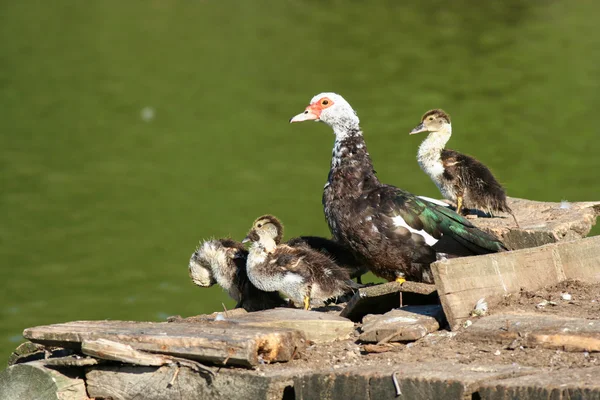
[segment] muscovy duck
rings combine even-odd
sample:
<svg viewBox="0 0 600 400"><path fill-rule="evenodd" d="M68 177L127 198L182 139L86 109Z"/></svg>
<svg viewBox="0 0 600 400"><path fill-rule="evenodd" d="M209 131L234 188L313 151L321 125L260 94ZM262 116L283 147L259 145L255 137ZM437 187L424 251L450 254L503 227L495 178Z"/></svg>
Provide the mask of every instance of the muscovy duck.
<svg viewBox="0 0 600 400"><path fill-rule="evenodd" d="M191 256L188 267L190 277L195 284L202 287L209 287L217 283L237 302L236 308L242 308L250 312L285 306L286 302L281 298L277 292L267 292L259 290L249 281L246 271L246 264L248 252L242 243L226 238L214 240L208 240L201 242L196 250Z"/></svg>
<svg viewBox="0 0 600 400"><path fill-rule="evenodd" d="M347 247L377 275L388 280L402 282L406 279L417 281L433 282L429 264L437 260L436 253L445 253L456 256L483 254L505 250L503 244L495 237L478 229L469 221L452 210L426 200L394 186L383 184L378 180L360 128L358 115L343 97L334 93L321 93L313 98L303 113L291 118L290 123L312 120L324 122L332 128L336 137L328 180L322 198L326 218L334 239Z"/></svg>
<svg viewBox="0 0 600 400"><path fill-rule="evenodd" d="M460 214L467 214L469 209L475 209L483 211L493 217L495 212L505 212L510 214L518 227L518 222L507 203L504 189L486 166L473 157L445 148L452 134L451 117L441 109L435 109L427 112L422 116L420 124L410 131L410 135L425 132L430 132L419 148L417 160L421 168L432 180L445 198L457 204L456 212Z"/></svg>
<svg viewBox="0 0 600 400"><path fill-rule="evenodd" d="M251 282L258 288L264 291L278 291L291 299L297 307L301 303L306 311L314 305L321 305L327 300L341 296L359 286L351 280L347 271L339 266L330 258L322 253L304 245L293 247L286 244L276 244L281 240L283 228L279 221L274 216L266 215L256 219L243 242L252 242L247 262L247 274Z"/></svg>

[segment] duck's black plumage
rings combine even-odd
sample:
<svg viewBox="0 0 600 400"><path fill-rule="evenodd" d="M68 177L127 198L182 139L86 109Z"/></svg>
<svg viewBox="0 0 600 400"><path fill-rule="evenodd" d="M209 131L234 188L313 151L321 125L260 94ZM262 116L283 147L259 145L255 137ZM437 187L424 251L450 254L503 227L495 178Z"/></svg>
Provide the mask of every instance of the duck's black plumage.
<svg viewBox="0 0 600 400"><path fill-rule="evenodd" d="M513 213L507 203L505 190L492 173L485 165L473 157L450 149L446 149L445 145L451 136L452 130L450 116L441 109L433 109L424 114L419 125L412 130L411 134L423 132L431 132L420 146L417 158L422 169L429 175L444 197L456 203L458 213L466 214L469 209L476 209L487 213L491 216L498 212L505 212L511 214L516 221Z"/></svg>
<svg viewBox="0 0 600 400"><path fill-rule="evenodd" d="M322 199L326 218L334 239L346 246L377 275L390 280L405 278L418 281L432 282L429 264L436 260L436 252L464 255L484 254L503 250L504 246L494 237L478 229L465 218L446 208L427 201L394 186L382 184L376 176L355 112L341 96L331 93L325 93L314 97L306 112L293 118L291 122L313 119L319 119L333 127L336 138L330 171Z"/></svg>

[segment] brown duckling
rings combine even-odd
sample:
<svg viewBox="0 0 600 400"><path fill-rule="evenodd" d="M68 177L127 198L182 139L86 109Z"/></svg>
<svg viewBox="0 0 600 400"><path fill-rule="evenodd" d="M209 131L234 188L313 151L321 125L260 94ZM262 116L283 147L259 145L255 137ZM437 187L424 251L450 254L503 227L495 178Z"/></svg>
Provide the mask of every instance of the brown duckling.
<svg viewBox="0 0 600 400"><path fill-rule="evenodd" d="M270 215L266 215L257 219L243 242L252 242L246 264L248 278L258 288L265 291L278 291L291 299L296 305L303 304L304 309L309 309L313 305L321 305L327 300L341 296L359 286L351 280L347 271L339 266L329 257L304 245L293 247L287 244L278 244L282 237L283 227L278 219Z"/></svg>
<svg viewBox="0 0 600 400"><path fill-rule="evenodd" d="M444 147L451 137L452 131L450 116L441 109L434 109L425 113L421 119L421 123L410 132L411 135L423 132L430 132L419 148L417 160L422 170L429 175L445 198L457 204L457 213L467 214L469 209L475 209L483 211L493 217L496 212L505 212L511 214L517 225L516 219L507 203L504 189L486 166L472 157Z"/></svg>
<svg viewBox="0 0 600 400"><path fill-rule="evenodd" d="M351 278L356 278L358 283L361 284L361 276L369 270L352 254L348 248L335 241L321 237L315 236L300 236L288 240L285 244L292 247L306 246L323 254L331 258L339 266L347 270ZM275 240L277 245L281 244L284 233L284 229L283 225L279 219L271 215L264 215L258 219L269 218L276 230L277 234Z"/></svg>
<svg viewBox="0 0 600 400"><path fill-rule="evenodd" d="M242 243L226 238L214 240L208 240L201 242L196 250L192 255L189 262L189 273L192 280L196 285L203 287L209 287L217 283L228 292L229 296L237 302L236 308L242 308L250 312L284 306L285 302L277 292L265 292L257 288L249 281L246 271L246 263L248 252Z"/></svg>

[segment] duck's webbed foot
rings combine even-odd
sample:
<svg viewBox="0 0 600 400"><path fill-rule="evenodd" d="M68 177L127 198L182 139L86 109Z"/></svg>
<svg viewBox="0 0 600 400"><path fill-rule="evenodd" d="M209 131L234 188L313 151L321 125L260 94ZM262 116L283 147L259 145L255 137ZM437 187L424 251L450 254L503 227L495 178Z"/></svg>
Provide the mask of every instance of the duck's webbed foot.
<svg viewBox="0 0 600 400"><path fill-rule="evenodd" d="M395 282L401 283L401 284L407 281L406 280L406 279L402 277L397 277L395 280Z"/></svg>

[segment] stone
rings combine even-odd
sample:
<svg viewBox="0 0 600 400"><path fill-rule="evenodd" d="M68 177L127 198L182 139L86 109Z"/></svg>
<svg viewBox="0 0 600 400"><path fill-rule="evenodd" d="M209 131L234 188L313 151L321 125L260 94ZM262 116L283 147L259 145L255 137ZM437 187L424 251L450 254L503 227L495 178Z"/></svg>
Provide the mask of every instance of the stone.
<svg viewBox="0 0 600 400"><path fill-rule="evenodd" d="M440 322L443 323L444 318L442 309L440 305L428 305L424 306L409 306L401 309L393 310L382 315L368 315L363 318L362 332L359 337L359 341L383 343L398 341L414 341L419 339L431 332L437 331L440 327Z"/></svg>

